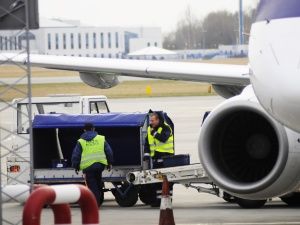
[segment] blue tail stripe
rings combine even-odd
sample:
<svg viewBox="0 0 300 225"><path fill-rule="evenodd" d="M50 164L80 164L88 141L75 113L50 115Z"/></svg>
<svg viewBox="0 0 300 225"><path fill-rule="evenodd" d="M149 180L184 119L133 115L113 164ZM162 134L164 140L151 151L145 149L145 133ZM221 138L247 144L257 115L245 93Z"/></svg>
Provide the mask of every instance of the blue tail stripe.
<svg viewBox="0 0 300 225"><path fill-rule="evenodd" d="M261 0L257 9L256 17L254 22L258 22L266 20L269 21L276 19L290 18L295 17L300 17L300 0Z"/></svg>

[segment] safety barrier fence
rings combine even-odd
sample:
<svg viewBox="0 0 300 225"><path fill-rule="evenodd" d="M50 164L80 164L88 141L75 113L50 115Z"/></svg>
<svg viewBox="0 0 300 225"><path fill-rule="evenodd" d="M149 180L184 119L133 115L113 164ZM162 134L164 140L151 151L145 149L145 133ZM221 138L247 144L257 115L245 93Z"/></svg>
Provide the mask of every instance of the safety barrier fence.
<svg viewBox="0 0 300 225"><path fill-rule="evenodd" d="M99 216L98 205L94 196L90 190L86 186L71 184L67 185L61 185L41 186L35 189L30 195L25 204L23 212L23 225L40 225L41 216L42 208L46 205L50 206L54 214L54 224L57 225L67 224L71 224L71 211L69 203L78 203L81 209L82 217L82 225L94 225L99 224Z"/></svg>

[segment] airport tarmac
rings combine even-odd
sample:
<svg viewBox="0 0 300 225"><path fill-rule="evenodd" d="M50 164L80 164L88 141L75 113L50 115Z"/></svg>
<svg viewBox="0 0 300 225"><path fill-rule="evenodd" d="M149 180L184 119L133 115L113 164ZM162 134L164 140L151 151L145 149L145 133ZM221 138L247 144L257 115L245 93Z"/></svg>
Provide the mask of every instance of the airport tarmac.
<svg viewBox="0 0 300 225"><path fill-rule="evenodd" d="M277 198L267 202L265 206L259 209L243 209L233 203L229 203L216 196L204 193L199 193L194 189L187 189L183 186L175 183L173 200L172 204L175 221L177 225L224 224L228 225L239 224L300 224L300 219L299 208L295 207L289 207ZM199 163L197 146L198 138L204 113L212 109L218 104L224 100L216 95L211 97L179 97L157 98L114 99L109 100L111 111L122 112L144 112L150 109L155 110L164 110L172 119L175 125L175 146L176 154L190 154L191 163ZM160 209L144 205L140 200L134 207L124 208L119 206L115 201L112 193L105 193L105 199L103 205L99 208L100 224L107 225L114 225L118 224L131 225L150 225L159 224L159 219ZM2 205L2 224L21 224L23 206L17 203L7 203ZM49 207L42 210L41 220L41 224L46 225L54 224L54 219L52 211ZM78 205L71 205L72 220L72 224L81 224L81 212ZM5 122L5 126L9 126L10 110L1 111L1 122ZM1 133L0 137L4 137Z"/></svg>

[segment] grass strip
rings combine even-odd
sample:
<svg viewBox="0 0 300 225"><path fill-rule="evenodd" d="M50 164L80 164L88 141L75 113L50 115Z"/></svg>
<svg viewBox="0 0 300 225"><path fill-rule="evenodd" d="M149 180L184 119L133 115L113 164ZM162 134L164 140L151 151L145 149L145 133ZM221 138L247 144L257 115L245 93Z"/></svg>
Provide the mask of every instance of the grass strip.
<svg viewBox="0 0 300 225"><path fill-rule="evenodd" d="M69 94L92 95L105 95L109 98L129 98L160 97L183 96L198 96L215 95L215 92L208 93L209 84L198 83L190 82L176 81L156 80L149 80L145 81L125 81L119 85L113 88L109 89L101 89L93 88L83 83L63 83L41 84L32 84L31 89L32 97L37 97L46 96L50 94ZM15 85L13 89L4 86L0 86L0 97L2 101L10 101L15 98L22 98L26 97L28 90L27 85L23 84L21 85ZM151 94L147 94L145 90L150 87Z"/></svg>

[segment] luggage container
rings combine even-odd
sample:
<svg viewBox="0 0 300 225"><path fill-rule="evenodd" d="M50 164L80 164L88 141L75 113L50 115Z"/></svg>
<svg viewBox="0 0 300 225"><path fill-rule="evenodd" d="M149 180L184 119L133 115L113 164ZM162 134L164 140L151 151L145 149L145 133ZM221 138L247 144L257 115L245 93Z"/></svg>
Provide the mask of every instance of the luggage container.
<svg viewBox="0 0 300 225"><path fill-rule="evenodd" d="M166 156L162 157L163 161L164 168L165 167L172 167L176 166L189 165L190 163L190 155L188 154L182 154L178 155Z"/></svg>
<svg viewBox="0 0 300 225"><path fill-rule="evenodd" d="M39 115L35 116L33 123L33 167L34 183L39 184L54 184L77 183L84 183L84 178L81 171L77 176L74 170L71 166L71 158L73 150L78 140L83 132L83 127L86 122L92 122L96 130L100 135L104 135L106 140L110 145L114 154L114 159L113 168L110 172L106 170L102 173L103 191L102 197L104 196L104 192L111 191L114 195L117 203L121 206L127 207L135 205L138 199L139 187L133 185L126 181L126 174L132 171L139 171L143 170L143 153L144 139L147 133L147 129L149 122L148 113L104 113L102 114L75 115L57 114ZM113 185L105 185L106 181ZM106 188L106 186L111 186L111 188Z"/></svg>

